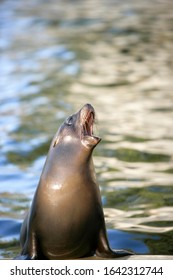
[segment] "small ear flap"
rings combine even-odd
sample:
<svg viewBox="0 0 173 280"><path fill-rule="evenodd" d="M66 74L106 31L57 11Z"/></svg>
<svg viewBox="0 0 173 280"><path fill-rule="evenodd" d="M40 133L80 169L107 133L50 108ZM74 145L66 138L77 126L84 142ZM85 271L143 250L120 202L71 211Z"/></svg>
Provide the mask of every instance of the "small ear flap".
<svg viewBox="0 0 173 280"><path fill-rule="evenodd" d="M54 147L58 144L59 140L58 136L57 139L56 137L53 144L53 148Z"/></svg>

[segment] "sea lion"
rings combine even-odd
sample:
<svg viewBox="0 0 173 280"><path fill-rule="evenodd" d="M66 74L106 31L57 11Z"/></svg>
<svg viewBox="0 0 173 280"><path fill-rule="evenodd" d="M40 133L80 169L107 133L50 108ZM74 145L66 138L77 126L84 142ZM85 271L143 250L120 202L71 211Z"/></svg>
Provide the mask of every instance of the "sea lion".
<svg viewBox="0 0 173 280"><path fill-rule="evenodd" d="M131 252L123 250L112 251L107 240L106 229L99 188L96 179L92 157L92 152L96 145L100 142L101 138L93 135L93 128L95 117L95 113L94 108L89 104L85 104L80 111L66 119L52 140L48 154L36 192L29 212L22 225L20 238L22 249L20 259L73 259L96 255L106 258L115 258L132 254Z"/></svg>

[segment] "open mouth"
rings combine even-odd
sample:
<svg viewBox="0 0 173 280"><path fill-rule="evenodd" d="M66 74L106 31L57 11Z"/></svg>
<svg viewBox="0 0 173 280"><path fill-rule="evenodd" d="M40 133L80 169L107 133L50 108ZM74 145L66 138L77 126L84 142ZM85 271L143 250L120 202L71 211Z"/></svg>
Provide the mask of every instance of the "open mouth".
<svg viewBox="0 0 173 280"><path fill-rule="evenodd" d="M93 127L95 118L95 114L94 111L91 111L87 113L83 121L83 135L86 136L93 136Z"/></svg>
<svg viewBox="0 0 173 280"><path fill-rule="evenodd" d="M80 112L81 128L81 140L84 146L90 148L94 147L100 142L101 138L97 137L98 136L93 135L93 130L95 118L95 113L94 109L91 104L88 104L84 105Z"/></svg>

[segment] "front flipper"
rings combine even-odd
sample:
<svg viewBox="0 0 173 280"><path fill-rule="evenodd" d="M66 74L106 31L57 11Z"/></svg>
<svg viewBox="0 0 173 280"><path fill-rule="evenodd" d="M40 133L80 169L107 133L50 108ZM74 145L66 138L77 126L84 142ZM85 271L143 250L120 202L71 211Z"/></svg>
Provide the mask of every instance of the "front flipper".
<svg viewBox="0 0 173 280"><path fill-rule="evenodd" d="M38 249L36 235L32 230L28 235L26 239L25 243L22 249L21 256L21 257L24 256L24 257L26 256L29 261L29 259L33 260L38 259ZM19 256L20 258L20 255Z"/></svg>
<svg viewBox="0 0 173 280"><path fill-rule="evenodd" d="M108 241L106 233L106 229L104 228L103 227L100 231L99 238L96 251L96 255L103 258L118 258L126 256L132 255L135 253L125 250L117 250L113 251L110 247Z"/></svg>

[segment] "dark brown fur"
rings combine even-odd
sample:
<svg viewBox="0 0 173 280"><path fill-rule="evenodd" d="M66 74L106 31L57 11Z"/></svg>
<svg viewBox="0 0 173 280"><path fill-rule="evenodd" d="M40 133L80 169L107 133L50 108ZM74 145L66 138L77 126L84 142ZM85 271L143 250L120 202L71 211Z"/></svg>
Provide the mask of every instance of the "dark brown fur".
<svg viewBox="0 0 173 280"><path fill-rule="evenodd" d="M95 117L94 109L90 104L86 104L79 112L71 116L63 123L52 141L44 168L30 209L21 229L21 243L22 249L20 258L33 259L69 259L80 258L96 254L102 257L114 258L131 254L130 252L122 250L114 251L110 249L107 237L99 187L97 183L92 158L92 152L95 146L99 143L101 139L93 135L93 125Z"/></svg>

